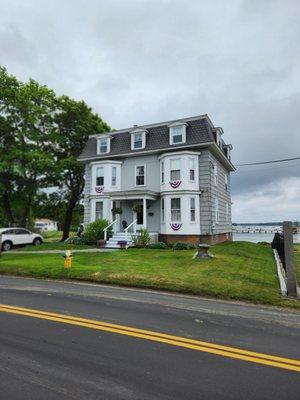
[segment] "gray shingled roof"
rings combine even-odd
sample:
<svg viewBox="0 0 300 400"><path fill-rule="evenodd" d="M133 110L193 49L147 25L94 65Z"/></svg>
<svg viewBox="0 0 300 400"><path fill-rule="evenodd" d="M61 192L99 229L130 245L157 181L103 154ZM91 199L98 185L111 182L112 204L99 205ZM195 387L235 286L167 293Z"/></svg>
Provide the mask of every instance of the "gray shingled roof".
<svg viewBox="0 0 300 400"><path fill-rule="evenodd" d="M108 133L112 136L111 143L111 150L109 154L101 155L97 155L97 139L94 137L90 137L79 159L89 159L94 157L98 159L103 157L120 155L128 153L138 154L139 152L143 152L149 150L167 149L170 148L175 149L176 145L169 145L169 130L168 125L171 123L163 123L159 126L143 126L143 129L147 129L148 132L146 136L146 145L144 149L136 150L131 150L131 140L130 129L127 130L129 131L113 132ZM186 120L187 125L186 130L186 145L200 144L214 141L211 125L208 123L207 119L203 117L198 117L200 119ZM183 146L180 143L178 146Z"/></svg>

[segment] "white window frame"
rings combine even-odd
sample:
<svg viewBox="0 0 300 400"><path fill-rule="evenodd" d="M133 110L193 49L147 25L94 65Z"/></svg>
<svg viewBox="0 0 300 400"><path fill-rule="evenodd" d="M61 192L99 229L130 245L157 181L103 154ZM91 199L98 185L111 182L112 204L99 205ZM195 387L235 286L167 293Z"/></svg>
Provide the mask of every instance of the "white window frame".
<svg viewBox="0 0 300 400"><path fill-rule="evenodd" d="M115 166L111 166L111 187L116 187L117 185L117 167ZM115 171L115 175L114 177L113 171ZM115 177L115 181L114 179Z"/></svg>
<svg viewBox="0 0 300 400"><path fill-rule="evenodd" d="M134 172L134 186L137 187L142 187L146 186L146 165L144 164L138 164L140 165L135 165L134 170L135 174ZM140 167L144 167L144 184L142 185L137 185L137 180L136 182L137 174L137 168L139 168Z"/></svg>
<svg viewBox="0 0 300 400"><path fill-rule="evenodd" d="M171 158L170 161L170 165L169 163L170 167L169 169L170 173L170 181L174 181L181 180L182 172L181 174L182 160L181 158ZM175 161L179 161L179 169L175 170L172 169L172 162L174 162ZM179 178L176 179L172 179L172 171L179 171Z"/></svg>
<svg viewBox="0 0 300 400"><path fill-rule="evenodd" d="M181 197L171 197L170 200L170 217L172 222L181 222L182 216L182 201ZM179 214L180 212L180 218L178 219L173 219L172 216L172 200L176 200L179 199L180 203ZM173 210L176 211L178 211L178 209Z"/></svg>
<svg viewBox="0 0 300 400"><path fill-rule="evenodd" d="M162 198L161 201L161 222L164 223L165 223L165 198Z"/></svg>
<svg viewBox="0 0 300 400"><path fill-rule="evenodd" d="M194 197L190 197L189 207L190 209L190 221L191 223L195 223L196 221L196 197L192 196ZM192 210L194 213L194 219L192 219ZM192 200L194 202L193 209L192 206Z"/></svg>
<svg viewBox="0 0 300 400"><path fill-rule="evenodd" d="M95 173L96 175L95 182L96 180L95 185L95 186L104 186L105 182L105 170L104 166L97 166L96 169ZM98 185L97 178L99 177L103 177L103 184L99 185ZM103 173L103 175L98 176L98 170L101 169L102 169Z"/></svg>
<svg viewBox="0 0 300 400"><path fill-rule="evenodd" d="M110 152L110 138L108 137L102 137L101 139L101 137L97 139L97 154L106 154ZM106 152L102 152L101 149L101 141L106 141L106 146L107 150Z"/></svg>
<svg viewBox="0 0 300 400"><path fill-rule="evenodd" d="M144 131L136 131L131 133L131 150L140 150L145 148L146 142L146 132ZM136 134L141 134L142 138L142 147L135 147L135 135L138 135Z"/></svg>
<svg viewBox="0 0 300 400"><path fill-rule="evenodd" d="M214 183L216 187L218 184L218 167L216 163L215 163L213 167L214 177Z"/></svg>
<svg viewBox="0 0 300 400"><path fill-rule="evenodd" d="M195 158L190 158L192 157L188 158L188 169L189 181L191 182L195 182L196 175L195 173L195 168L196 162ZM193 170L194 172L194 179L191 179L191 170ZM193 166L193 168L190 167Z"/></svg>
<svg viewBox="0 0 300 400"><path fill-rule="evenodd" d="M165 164L163 160L161 163L161 184L164 184L165 182Z"/></svg>
<svg viewBox="0 0 300 400"><path fill-rule="evenodd" d="M102 219L104 219L104 202L102 201L98 201L98 199L95 203L95 220ZM101 216L102 214L101 218L97 218L97 212L98 212L100 211L97 211L97 204L101 204L100 203L102 204L102 210L100 210Z"/></svg>
<svg viewBox="0 0 300 400"><path fill-rule="evenodd" d="M229 173L225 172L225 190L227 194L229 190L228 182L228 177L229 179L228 174Z"/></svg>
<svg viewBox="0 0 300 400"><path fill-rule="evenodd" d="M169 129L169 144L172 145L182 144L186 142L186 126L185 124L179 125L179 124L174 126L170 126ZM181 128L182 132L181 131L182 140L179 142L174 142L173 137L174 139L174 130L180 128Z"/></svg>

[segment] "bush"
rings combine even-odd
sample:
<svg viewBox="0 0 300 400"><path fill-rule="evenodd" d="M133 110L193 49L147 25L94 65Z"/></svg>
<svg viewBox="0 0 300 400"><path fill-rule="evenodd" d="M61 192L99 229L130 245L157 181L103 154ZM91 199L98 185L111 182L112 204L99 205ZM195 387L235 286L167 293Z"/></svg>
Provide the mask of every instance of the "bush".
<svg viewBox="0 0 300 400"><path fill-rule="evenodd" d="M147 247L151 249L167 249L168 247L166 243L162 242L156 242L158 243L153 243L148 245Z"/></svg>
<svg viewBox="0 0 300 400"><path fill-rule="evenodd" d="M197 248L197 245L183 242L177 242L173 244L173 250L184 250L193 249Z"/></svg>
<svg viewBox="0 0 300 400"><path fill-rule="evenodd" d="M93 244L91 245L97 244L97 240L104 239L104 229L109 225L109 221L104 219L99 219L89 224L82 234L82 242L86 244Z"/></svg>
<svg viewBox="0 0 300 400"><path fill-rule="evenodd" d="M133 235L132 238L133 244L137 247L147 247L150 242L151 238L149 233L147 229L141 229L140 234L138 235Z"/></svg>

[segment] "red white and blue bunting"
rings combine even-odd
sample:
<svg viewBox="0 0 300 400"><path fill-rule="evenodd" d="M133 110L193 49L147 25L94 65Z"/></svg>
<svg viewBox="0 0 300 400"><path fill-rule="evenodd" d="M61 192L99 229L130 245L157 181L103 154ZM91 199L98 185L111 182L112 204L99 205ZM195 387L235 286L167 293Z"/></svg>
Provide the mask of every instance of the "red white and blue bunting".
<svg viewBox="0 0 300 400"><path fill-rule="evenodd" d="M182 223L170 223L171 228L175 231L177 231L182 227Z"/></svg>
<svg viewBox="0 0 300 400"><path fill-rule="evenodd" d="M174 189L178 188L181 184L182 181L180 180L174 180L169 182L171 187Z"/></svg>
<svg viewBox="0 0 300 400"><path fill-rule="evenodd" d="M103 192L104 188L104 186L97 186L95 187L95 191L97 194L101 194Z"/></svg>

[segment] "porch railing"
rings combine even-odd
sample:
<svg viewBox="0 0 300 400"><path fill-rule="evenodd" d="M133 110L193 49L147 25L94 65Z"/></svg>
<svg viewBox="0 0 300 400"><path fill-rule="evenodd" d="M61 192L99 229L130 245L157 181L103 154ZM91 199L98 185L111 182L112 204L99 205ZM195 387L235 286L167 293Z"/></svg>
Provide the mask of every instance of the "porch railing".
<svg viewBox="0 0 300 400"><path fill-rule="evenodd" d="M107 233L108 229L112 227L116 222L117 221L116 219L113 221L105 228L104 228L103 232L104 230L104 240L107 240Z"/></svg>
<svg viewBox="0 0 300 400"><path fill-rule="evenodd" d="M128 232L129 228L133 227L133 232L136 233L136 228L137 220L136 218L133 222L124 229L125 235L125 240L127 241L128 236Z"/></svg>

